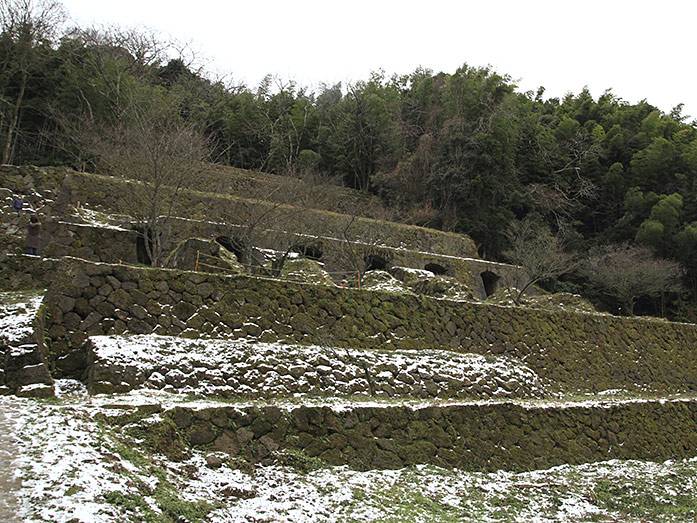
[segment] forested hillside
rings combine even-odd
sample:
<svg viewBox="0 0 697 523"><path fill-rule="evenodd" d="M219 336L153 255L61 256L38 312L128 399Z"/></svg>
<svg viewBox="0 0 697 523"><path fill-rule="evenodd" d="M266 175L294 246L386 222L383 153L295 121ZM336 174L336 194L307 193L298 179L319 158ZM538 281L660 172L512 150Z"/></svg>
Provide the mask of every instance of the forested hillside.
<svg viewBox="0 0 697 523"><path fill-rule="evenodd" d="M697 303L697 125L681 112L680 106L666 112L644 101L633 105L622 100L621 93L605 92L595 100L587 90L561 98L545 98L542 86L537 92L519 92L512 78L487 68L464 65L450 74L421 68L409 74L388 76L380 71L348 85L326 85L314 91L281 78L268 77L258 86L246 86L214 79L174 53L172 47L147 33L113 28L67 28L61 5L54 2L3 1L0 43L0 148L3 163L52 165L61 164L106 172L119 170L119 163L106 153L107 144L165 140L177 133L173 144L192 143L191 159L207 160L251 170L332 181L380 196L397 220L464 233L475 239L482 257L503 261L510 247L507 232L517 220L532 220L564 241L566 249L583 255L602 245L627 243L649 248L654 256L679 262L685 270L682 291L671 285L638 303L640 312L661 313L666 304L672 318L694 320ZM622 298L588 286L583 276L573 275L551 286L586 293L614 311Z"/></svg>

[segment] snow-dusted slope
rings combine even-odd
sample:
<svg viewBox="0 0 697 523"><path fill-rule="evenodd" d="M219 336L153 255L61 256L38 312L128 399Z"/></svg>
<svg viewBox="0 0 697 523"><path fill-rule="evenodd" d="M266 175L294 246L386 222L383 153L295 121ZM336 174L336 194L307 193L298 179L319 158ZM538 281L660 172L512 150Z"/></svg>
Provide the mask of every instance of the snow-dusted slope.
<svg viewBox="0 0 697 523"><path fill-rule="evenodd" d="M352 350L327 347L210 339L194 340L168 336L140 335L136 336L95 336L90 338L91 361L90 386L95 391L125 391L143 387L190 394L259 397L284 397L292 394L331 395L376 395L382 397L539 397L548 395L539 377L521 362L506 356L485 356L474 354L459 354L444 350Z"/></svg>

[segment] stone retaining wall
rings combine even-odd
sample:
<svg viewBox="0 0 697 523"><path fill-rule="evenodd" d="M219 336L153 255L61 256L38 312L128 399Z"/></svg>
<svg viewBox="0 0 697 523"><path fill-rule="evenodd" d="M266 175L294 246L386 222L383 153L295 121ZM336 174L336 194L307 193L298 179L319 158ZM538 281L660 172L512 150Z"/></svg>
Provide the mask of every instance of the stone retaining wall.
<svg viewBox="0 0 697 523"><path fill-rule="evenodd" d="M164 420L147 431L152 435L166 433L169 419L176 433L157 441L177 442L177 434L185 445L242 456L248 459L268 462L288 451L298 451L307 457L315 457L331 465L346 465L358 469L394 469L424 463L473 471L492 471L504 469L517 471L543 469L564 464L575 464L612 459L666 460L693 457L697 451L697 401L660 401L607 404L580 404L576 406L528 406L512 403L471 404L417 408L402 406L371 407L357 406L336 410L326 407L302 406L286 411L274 406L260 407L215 407L200 409L177 407L164 413ZM176 450L171 445L157 449L166 452Z"/></svg>
<svg viewBox="0 0 697 523"><path fill-rule="evenodd" d="M89 363L87 385L90 393L123 393L142 388L209 397L283 398L294 395L331 396L361 396L419 398L541 398L549 396L535 373L519 362L502 356L486 356L471 354L457 354L442 350L403 351L397 350L384 351L341 349L330 347L253 343L228 340L193 340L152 335L135 336L95 336L89 338L87 349Z"/></svg>
<svg viewBox="0 0 697 523"><path fill-rule="evenodd" d="M207 179L205 185L210 191L220 194L266 194L267 200L282 203L287 200L287 191L275 191L274 188L285 185L290 185L294 194L312 190L307 183L297 178L254 171L220 165L211 165L210 170L205 173ZM365 191L360 191L337 185L332 185L322 195L320 204L322 209L364 217L380 219L385 213L381 198Z"/></svg>
<svg viewBox="0 0 697 523"><path fill-rule="evenodd" d="M46 348L40 335L43 331L42 298L43 294L41 291L0 293L0 394L10 393L22 396L45 397L54 396L53 382L45 362Z"/></svg>
<svg viewBox="0 0 697 523"><path fill-rule="evenodd" d="M65 167L46 167L24 166L18 167L6 165L0 167L1 186L13 192L26 195L38 190L57 198L49 207L53 216L59 216L78 203L110 212L121 213L124 206L118 202L129 192L129 182L123 179L75 171ZM476 249L472 240L464 235L391 222L356 217L352 224L351 235L360 238L379 238L381 243L390 242L390 246L420 251L435 252L456 256L476 256ZM230 216L238 216L244 221L245 209L255 204L248 202L240 207L238 198L199 191L188 191L180 208L174 211L173 215L206 217L213 220L219 218L223 209ZM343 231L351 219L351 215L325 211L309 210L312 217L306 220L307 229L299 232L312 236ZM258 202L258 206L265 207L273 204Z"/></svg>
<svg viewBox="0 0 697 523"><path fill-rule="evenodd" d="M75 223L47 218L42 225L42 240L40 255L54 258L70 256L95 262L136 264L143 261L138 258L139 235L136 231L122 228ZM484 289L480 273L487 270L495 273L501 277L501 282L513 282L514 266L432 253L419 252L382 246L355 244L352 251L356 258L355 262L364 272L366 259L371 256L379 256L387 262L387 268L396 266L423 269L432 263L444 269L447 276L453 277L470 288L477 297L485 299L487 295ZM164 245L165 251L172 251L179 242L189 241L193 238L216 238L233 234L240 228L209 222L173 219L171 237ZM344 243L330 238L315 238L311 243L322 248L322 256L319 260L329 272L337 274L337 280L355 271L355 267L346 256ZM24 253L23 240L12 247L14 253ZM279 245L263 244L258 247L272 249ZM195 264L192 260L186 270L193 270Z"/></svg>
<svg viewBox="0 0 697 523"><path fill-rule="evenodd" d="M0 255L0 291L9 291L35 289L46 289L56 277L59 260L34 256L22 255Z"/></svg>
<svg viewBox="0 0 697 523"><path fill-rule="evenodd" d="M446 274L469 286L479 298L484 299L487 295L480 276L481 272L488 270L510 281L515 267L477 260L474 244L466 236L407 225L357 218L352 224L349 237L365 242L353 244L349 257L343 241L327 237L333 235L339 238L352 217L329 212L311 210L312 217L307 219L302 232L310 244L322 251L322 261L330 272L354 271L356 266L365 271L367 258L376 256L384 259L388 266L402 266L423 269L430 264L444 269ZM128 190L128 182L121 179L73 171L65 168L48 168L3 166L0 171L7 179L8 191L23 194L39 188L52 198L36 200L44 206L41 254L50 257L73 256L93 261L116 263L120 260L126 263L145 262L138 259L136 231L74 223L74 217L68 217L68 211L79 202L111 212L119 212L118 197ZM164 251L173 250L178 243L192 237L211 238L235 235L236 226L218 223L228 221L220 218L221 209L244 222L243 210L253 204L246 202L240 212L232 211L239 199L201 192L192 192L186 200L186 206L177 212L183 216L205 216L219 222L172 218L170 232L165 239ZM24 222L18 236L6 239L13 241L13 252L23 252ZM257 247L273 249L279 247L268 242ZM268 236L279 242L279 233ZM253 205L269 205L262 201Z"/></svg>
<svg viewBox="0 0 697 523"><path fill-rule="evenodd" d="M310 236L334 234L341 238L341 233L351 222L350 237L379 240L381 244L418 251L436 252L448 255L476 257L476 249L472 240L464 235L419 227L358 217L352 220L351 215L344 215L326 211L308 210L308 218L303 221L303 230L297 232ZM74 205L78 200L89 206L119 213L123 211L123 206L119 202L129 190L129 182L122 179L92 174L73 172L66 179L59 200L63 203L69 202ZM242 205L239 198L198 191L188 191L182 200L180 208L174 210L173 215L185 217L205 217L212 221L235 217L243 224L251 207L258 206L264 208L275 205L267 202L258 202L246 201Z"/></svg>
<svg viewBox="0 0 697 523"><path fill-rule="evenodd" d="M516 271L514 266L430 252L424 252L386 246L357 243L351 244L350 253L344 241L324 236L313 236L307 235L307 245L312 246L322 253L318 259L329 273L337 275L337 281L348 275L350 278L358 266L363 274L366 269L369 257L379 257L386 262L385 270L395 266L423 269L432 264L442 267L445 275L455 278L466 285L481 299L485 299L487 295L484 289L480 273L486 270L494 272L504 280L512 282L511 275ZM177 243L192 238L245 237L241 227L237 226L205 221L178 219L173 219L171 242L165 244L165 250L173 250ZM278 244L271 243L262 243L256 246L263 249L278 249L295 241L300 244L303 242L292 233L290 241L282 241ZM282 234L271 234L272 241L278 241ZM192 265L189 270L194 270Z"/></svg>
<svg viewBox="0 0 697 523"><path fill-rule="evenodd" d="M51 221L43 226L42 237L45 241L44 256L57 257L71 256L97 262L117 263L121 260L124 263L138 264L137 253L137 241L138 235L136 231L112 227L102 227L58 221Z"/></svg>
<svg viewBox="0 0 697 523"><path fill-rule="evenodd" d="M295 283L247 276L229 276L89 263L74 259L66 259L45 300L47 307L46 328L49 339L51 364L59 374L83 378L87 365L84 344L88 336L121 333L178 335L195 338L208 335L232 339L237 338L361 349L447 349L458 352L502 355L520 360L545 382L567 391L595 392L609 389L677 391L697 390L697 326L654 320L538 310L449 301L409 295Z"/></svg>
<svg viewBox="0 0 697 523"><path fill-rule="evenodd" d="M68 173L75 172L71 169L63 167L50 167L22 166L0 165L0 186L9 189L14 193L24 196L31 195L37 192L46 193L55 195L59 192L65 177Z"/></svg>

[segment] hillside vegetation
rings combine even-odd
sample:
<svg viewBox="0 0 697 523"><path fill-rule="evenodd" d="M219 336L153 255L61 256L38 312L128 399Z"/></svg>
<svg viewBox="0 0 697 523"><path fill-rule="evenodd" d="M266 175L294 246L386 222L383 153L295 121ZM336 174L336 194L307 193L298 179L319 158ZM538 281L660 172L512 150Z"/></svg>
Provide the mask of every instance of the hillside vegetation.
<svg viewBox="0 0 697 523"><path fill-rule="evenodd" d="M667 114L645 102L631 105L609 91L596 100L588 92L545 100L544 91L520 93L511 79L486 68L463 66L451 74L420 69L404 76L371 75L370 79L311 90L271 76L255 88L214 80L151 34L115 28L66 28L61 4L54 0L0 0L0 376L0 521L109 523L376 522L692 522L697 514L697 333L696 264L697 234L697 126L682 116L679 106ZM40 220L41 242L25 245L29 222ZM685 320L615 316L618 312Z"/></svg>
<svg viewBox="0 0 697 523"><path fill-rule="evenodd" d="M284 79L269 76L257 87L214 79L183 57L171 59L170 46L149 33L118 29L67 28L59 2L3 2L0 41L1 163L63 165L112 174L126 174L137 166L147 165L145 154L173 155L168 168L158 170L170 185L180 186L176 171L203 159L260 173L342 184L372 195L370 215L467 234L477 243L481 257L503 261L509 245L506 231L519 219L533 220L563 240L566 249L581 254L603 245L628 243L649 248L653 256L680 262L684 269L682 290L670 285L637 302L637 313L666 313L676 319L694 320L697 297L697 126L676 107L667 112L644 100L632 105L610 90L595 98L586 90L559 98L545 98L543 86L535 92L519 92L512 78L486 67L464 65L451 74L423 69L390 77L380 71L347 85L326 85L314 91ZM545 283L556 290L582 292L606 309L616 311L623 301L587 284L583 276L570 275ZM141 156L127 166L125 152L136 148ZM352 207L350 198L336 202L341 211ZM231 192L246 190L230 183Z"/></svg>

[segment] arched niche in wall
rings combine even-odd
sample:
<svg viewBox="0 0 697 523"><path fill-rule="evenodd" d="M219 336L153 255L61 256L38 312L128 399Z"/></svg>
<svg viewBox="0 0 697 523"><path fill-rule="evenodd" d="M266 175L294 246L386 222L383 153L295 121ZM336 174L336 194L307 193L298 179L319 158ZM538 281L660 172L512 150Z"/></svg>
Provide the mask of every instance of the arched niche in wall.
<svg viewBox="0 0 697 523"><path fill-rule="evenodd" d="M223 236L219 236L214 240L221 246L228 251L232 253L237 257L238 261L242 262L243 250L242 245L240 241L233 237Z"/></svg>
<svg viewBox="0 0 697 523"><path fill-rule="evenodd" d="M429 263L425 265L424 269L434 274L435 275L447 275L448 271L449 270L445 267L441 265L434 263Z"/></svg>
<svg viewBox="0 0 697 523"><path fill-rule="evenodd" d="M319 261L322 257L323 253L322 246L317 243L312 244L300 244L296 245L292 248L292 252L297 253L304 257L312 260Z"/></svg>
<svg viewBox="0 0 697 523"><path fill-rule="evenodd" d="M381 270L386 271L389 267L389 262L384 258L378 255L370 254L365 257L365 271L376 270Z"/></svg>
<svg viewBox="0 0 697 523"><path fill-rule="evenodd" d="M146 244L146 235L143 229L137 229L136 244L136 257L137 263L150 266L152 263Z"/></svg>
<svg viewBox="0 0 697 523"><path fill-rule="evenodd" d="M481 273L480 276L481 276L485 292L487 297L495 293L498 288L498 283L500 279L500 276L488 270Z"/></svg>

